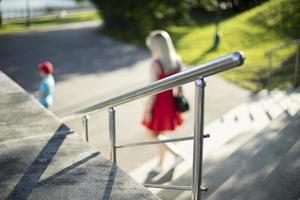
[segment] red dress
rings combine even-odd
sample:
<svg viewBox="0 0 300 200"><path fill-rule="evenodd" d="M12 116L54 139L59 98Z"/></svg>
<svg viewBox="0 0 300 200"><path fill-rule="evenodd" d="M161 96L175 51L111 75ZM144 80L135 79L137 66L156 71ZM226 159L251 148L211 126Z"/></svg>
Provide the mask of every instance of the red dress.
<svg viewBox="0 0 300 200"><path fill-rule="evenodd" d="M168 90L163 92L162 93L156 94L151 113L152 115L150 116L152 116L150 120L147 120L145 117L142 122L146 127L153 131L158 133L159 132L163 131L174 130L177 126L182 124L183 123L183 119L180 112L176 109L176 107L173 95L173 91L172 90ZM176 71L166 74L164 73L164 69L160 61L156 59L156 61L160 68L160 73L158 77L158 79L162 79L176 73Z"/></svg>

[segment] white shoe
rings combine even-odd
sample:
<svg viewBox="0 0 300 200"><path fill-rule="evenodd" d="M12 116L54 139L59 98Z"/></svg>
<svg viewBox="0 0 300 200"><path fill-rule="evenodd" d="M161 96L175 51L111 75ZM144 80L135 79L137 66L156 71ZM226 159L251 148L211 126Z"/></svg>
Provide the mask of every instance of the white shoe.
<svg viewBox="0 0 300 200"><path fill-rule="evenodd" d="M173 166L175 166L181 163L185 160L184 157L183 157L179 155L175 156L173 164Z"/></svg>
<svg viewBox="0 0 300 200"><path fill-rule="evenodd" d="M159 174L163 171L162 167L161 166L158 166L154 167L151 171L156 173Z"/></svg>

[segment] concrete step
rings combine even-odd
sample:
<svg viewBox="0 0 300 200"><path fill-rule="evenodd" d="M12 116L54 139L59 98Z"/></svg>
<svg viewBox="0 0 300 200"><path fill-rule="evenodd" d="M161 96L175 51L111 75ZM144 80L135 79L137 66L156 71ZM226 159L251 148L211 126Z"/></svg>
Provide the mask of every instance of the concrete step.
<svg viewBox="0 0 300 200"><path fill-rule="evenodd" d="M299 176L294 176L300 172L299 163L297 165L298 158L295 158L295 153L300 151L299 145L300 115L296 115L292 120L286 116L282 116L267 127L256 136L242 145L238 150L224 160L218 163L219 165L213 169L208 173L204 173L203 182L209 185L211 191L203 195L205 199L278 199L284 199L289 200L296 199L295 196L299 195L300 189L297 185L293 184L299 180ZM287 166L287 161L291 162L292 157L294 162L291 166ZM214 180L210 177L216 177L217 180ZM219 180L218 184L215 183Z"/></svg>
<svg viewBox="0 0 300 200"><path fill-rule="evenodd" d="M210 133L211 138L205 140L204 147L204 171L208 169L210 170L214 168L215 163L219 163L222 159L225 164L225 168L229 169L228 176L232 175L237 169L229 163L225 162L227 158L244 148L245 148L244 152L248 152L247 156L253 155L257 151L251 151L249 154L249 149L253 149L253 146L246 145L249 143L255 146L257 144L252 144L251 141L257 141L257 138L260 138L261 131L271 123L277 123L275 120L281 117L289 119L297 115L299 111L300 107L297 102L300 101L300 97L298 92L293 92L287 93L283 91L274 91L270 93L264 91L250 98L249 101L238 106L205 127L205 132ZM191 177L192 155L192 141L179 143L177 144L180 149L184 151L188 158L184 163L182 163L175 168L172 173L172 184L183 185L190 185L191 180L186 177ZM148 173L157 162L157 158L154 158L129 174L141 183L146 180ZM179 195L184 196L191 192L174 191L170 192L166 190L153 189L151 191L157 194L163 199L186 199ZM218 174L210 174L207 179L207 186L211 187L214 182L217 187L212 186L212 188L217 188L228 178L222 171ZM243 160L246 154L239 154L230 160L234 163ZM168 155L168 162L172 164L172 156ZM219 178L223 174L225 178ZM169 167L167 163L166 170ZM238 163L236 167L240 167ZM219 183L215 183L218 179Z"/></svg>
<svg viewBox="0 0 300 200"><path fill-rule="evenodd" d="M276 167L267 177L263 179L257 184L257 188L253 188L249 193L253 193L253 199L258 199L256 200L265 199L279 200L284 199L288 200L291 199L300 199L300 178L299 174L300 170L300 148L299 131L300 129L299 116L285 128L286 133L288 128L298 139L294 145L290 149L279 164ZM289 138L291 145L296 141L291 141L296 138ZM251 199L249 194L247 199Z"/></svg>
<svg viewBox="0 0 300 200"><path fill-rule="evenodd" d="M145 199L159 199L140 184L128 176L124 171L107 159L96 149L83 140L48 110L43 107L33 99L15 83L6 76L0 70L0 184L0 199L29 199L33 200L38 199L48 200L57 199L70 199L74 200L79 199Z"/></svg>
<svg viewBox="0 0 300 200"><path fill-rule="evenodd" d="M249 138L243 136L239 136L222 147L222 149L206 157L204 161L202 185L209 187L209 191L203 194L203 199L259 199L285 199L290 200L300 198L299 176L300 168L299 160L300 142L299 138L300 122L300 113L291 120L286 114L281 116L259 133ZM156 194L163 199L175 199L182 200L191 198L191 192L173 191L162 190ZM189 171L170 184L189 184L191 181L191 169Z"/></svg>

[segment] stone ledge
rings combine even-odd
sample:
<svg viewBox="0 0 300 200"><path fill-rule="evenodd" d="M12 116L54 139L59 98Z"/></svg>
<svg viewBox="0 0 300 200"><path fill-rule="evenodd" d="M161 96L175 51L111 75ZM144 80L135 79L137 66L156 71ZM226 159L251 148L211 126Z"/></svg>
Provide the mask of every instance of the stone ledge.
<svg viewBox="0 0 300 200"><path fill-rule="evenodd" d="M0 199L92 199L139 199L159 199L130 177L115 165L105 158L99 152L84 141L75 133L62 123L51 113L40 105L27 95L25 91L0 71L0 183Z"/></svg>

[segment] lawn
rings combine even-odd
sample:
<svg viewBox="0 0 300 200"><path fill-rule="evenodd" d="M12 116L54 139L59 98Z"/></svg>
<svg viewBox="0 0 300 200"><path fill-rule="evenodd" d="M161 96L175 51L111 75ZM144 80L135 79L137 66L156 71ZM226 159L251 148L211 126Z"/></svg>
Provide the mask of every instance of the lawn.
<svg viewBox="0 0 300 200"><path fill-rule="evenodd" d="M285 1L281 0L272 0L262 5L237 15L227 16L221 22L219 27L222 33L221 41L218 46L214 46L214 41L216 29L213 21L209 23L203 23L199 25L187 26L170 26L168 30L175 42L177 51L188 65L193 65L198 64L234 51L241 50L246 54L246 61L243 67L237 69L222 73L221 76L244 87L253 91L257 90L257 80L261 78L267 79L268 71L268 59L265 55L266 51L273 48L295 39L285 32L282 27L276 26L280 23L282 13L277 9L282 6ZM282 67L283 63L292 62L291 58L295 55L296 49L295 45L276 54L277 61L273 61L273 67L278 68ZM276 76L282 75L277 73Z"/></svg>

